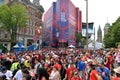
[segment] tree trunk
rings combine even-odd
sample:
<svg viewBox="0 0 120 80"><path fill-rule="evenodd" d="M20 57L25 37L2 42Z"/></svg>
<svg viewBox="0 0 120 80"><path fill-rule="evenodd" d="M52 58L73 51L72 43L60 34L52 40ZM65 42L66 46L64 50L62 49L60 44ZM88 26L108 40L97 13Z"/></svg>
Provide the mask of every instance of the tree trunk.
<svg viewBox="0 0 120 80"><path fill-rule="evenodd" d="M10 43L11 47L10 45L10 51L14 50L13 49L14 44L15 46L16 40L16 32L13 28L10 35L11 36Z"/></svg>

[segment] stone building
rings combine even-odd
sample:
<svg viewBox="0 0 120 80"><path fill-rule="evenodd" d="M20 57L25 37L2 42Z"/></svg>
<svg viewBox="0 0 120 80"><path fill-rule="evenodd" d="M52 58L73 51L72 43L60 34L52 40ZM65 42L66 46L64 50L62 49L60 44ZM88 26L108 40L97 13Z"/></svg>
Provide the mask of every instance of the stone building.
<svg viewBox="0 0 120 80"><path fill-rule="evenodd" d="M97 42L103 43L102 42L102 31L100 25L97 32Z"/></svg>
<svg viewBox="0 0 120 80"><path fill-rule="evenodd" d="M104 36L107 32L108 34L108 29L110 28L110 24L107 22L104 27Z"/></svg>
<svg viewBox="0 0 120 80"><path fill-rule="evenodd" d="M36 41L39 40L39 35L36 34L36 28L42 26L43 24L42 20L42 16L44 11L44 7L43 9L42 4L41 6L39 1L41 0L33 0L33 2L32 2L29 0L2 0L1 3L6 3L7 4L8 3L9 4L15 1L16 1L26 6L27 10L27 13L29 17L28 24L27 22L28 25L24 28L17 28L16 37L16 41L18 41L22 40L25 47L29 46L30 45ZM6 42L3 37L2 40L4 45L5 43L5 46L9 48L9 41ZM2 34L5 34L2 32L0 32L0 34L4 35ZM34 39L34 37L37 37L37 39ZM10 36L8 35L7 35L8 37ZM7 34L7 32L5 33L6 34ZM1 37L0 40L1 42Z"/></svg>

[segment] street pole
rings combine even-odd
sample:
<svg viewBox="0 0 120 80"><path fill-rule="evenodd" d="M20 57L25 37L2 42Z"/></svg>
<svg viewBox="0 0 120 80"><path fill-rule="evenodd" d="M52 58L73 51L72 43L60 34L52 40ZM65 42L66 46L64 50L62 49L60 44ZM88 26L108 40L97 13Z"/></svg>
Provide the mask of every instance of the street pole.
<svg viewBox="0 0 120 80"><path fill-rule="evenodd" d="M86 50L88 53L88 0L86 0Z"/></svg>
<svg viewBox="0 0 120 80"><path fill-rule="evenodd" d="M94 28L94 53L95 51L95 26Z"/></svg>

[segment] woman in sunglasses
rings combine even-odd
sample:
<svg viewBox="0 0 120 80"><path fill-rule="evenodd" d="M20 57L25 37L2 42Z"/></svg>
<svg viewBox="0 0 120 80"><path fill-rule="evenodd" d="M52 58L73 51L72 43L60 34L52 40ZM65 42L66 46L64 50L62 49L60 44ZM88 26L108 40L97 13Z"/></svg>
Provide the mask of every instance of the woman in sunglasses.
<svg viewBox="0 0 120 80"><path fill-rule="evenodd" d="M78 73L78 71L73 71L73 75L71 79L72 80L82 80Z"/></svg>

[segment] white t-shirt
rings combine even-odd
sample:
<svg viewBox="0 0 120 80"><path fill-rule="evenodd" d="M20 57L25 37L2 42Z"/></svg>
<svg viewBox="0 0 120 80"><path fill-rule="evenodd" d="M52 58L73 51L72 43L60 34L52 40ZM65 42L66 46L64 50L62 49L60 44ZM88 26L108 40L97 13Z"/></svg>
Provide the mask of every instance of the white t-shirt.
<svg viewBox="0 0 120 80"><path fill-rule="evenodd" d="M10 80L10 77L12 77L12 71L8 70L7 71L5 74L2 74L6 76L6 79Z"/></svg>
<svg viewBox="0 0 120 80"><path fill-rule="evenodd" d="M60 80L60 78L59 77L61 76L57 77L59 78L55 79L57 75L61 75L59 73L57 70L56 72L52 71L50 75L50 78L53 80Z"/></svg>
<svg viewBox="0 0 120 80"><path fill-rule="evenodd" d="M118 52L118 54L116 56L116 60L119 64L120 62L120 52Z"/></svg>
<svg viewBox="0 0 120 80"><path fill-rule="evenodd" d="M33 72L37 73L37 68L42 68L42 64L40 63L36 64L35 65L35 70L34 68L35 71Z"/></svg>
<svg viewBox="0 0 120 80"><path fill-rule="evenodd" d="M0 76L3 76L3 74L4 73L0 72Z"/></svg>
<svg viewBox="0 0 120 80"><path fill-rule="evenodd" d="M23 75L21 70L18 70L13 78L14 79L19 80L23 80Z"/></svg>

